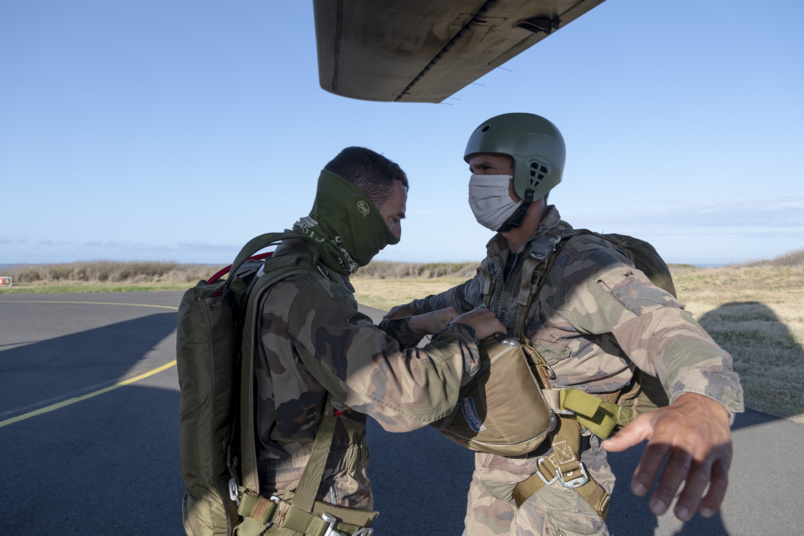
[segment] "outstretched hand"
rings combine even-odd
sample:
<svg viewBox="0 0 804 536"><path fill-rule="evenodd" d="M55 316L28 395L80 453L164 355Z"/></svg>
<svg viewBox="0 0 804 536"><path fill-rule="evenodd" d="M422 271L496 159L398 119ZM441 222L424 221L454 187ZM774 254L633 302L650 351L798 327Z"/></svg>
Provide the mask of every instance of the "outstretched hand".
<svg viewBox="0 0 804 536"><path fill-rule="evenodd" d="M674 509L675 516L685 522L692 518L696 510L704 517L711 517L719 508L725 496L728 483L728 473L732 458L732 448L729 412L723 405L705 396L693 393L684 393L671 405L640 416L614 436L602 443L604 449L611 452L623 451L647 439L648 443L632 478L631 489L636 496L645 496L656 478L663 463L667 462L648 505L656 516L666 512L682 482L686 482Z"/></svg>

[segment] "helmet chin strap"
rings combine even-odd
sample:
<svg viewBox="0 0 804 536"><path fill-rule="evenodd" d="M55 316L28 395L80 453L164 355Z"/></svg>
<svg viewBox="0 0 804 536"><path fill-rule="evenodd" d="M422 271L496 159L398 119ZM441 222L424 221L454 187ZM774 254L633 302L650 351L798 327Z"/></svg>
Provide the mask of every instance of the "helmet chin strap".
<svg viewBox="0 0 804 536"><path fill-rule="evenodd" d="M503 224L497 231L501 233L520 226L527 212L529 206L533 201L533 190L528 190L525 194L525 198L517 209Z"/></svg>

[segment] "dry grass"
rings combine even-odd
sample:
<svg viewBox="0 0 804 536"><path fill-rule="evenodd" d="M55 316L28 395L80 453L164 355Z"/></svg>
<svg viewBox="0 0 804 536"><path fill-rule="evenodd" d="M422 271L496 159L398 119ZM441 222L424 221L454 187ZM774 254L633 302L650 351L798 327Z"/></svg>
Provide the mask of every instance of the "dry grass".
<svg viewBox="0 0 804 536"><path fill-rule="evenodd" d="M12 277L13 287L0 290L0 292L29 293L58 292L99 292L137 290L174 290L183 289L193 285L200 280L208 278L220 268L197 264L182 264L171 262L132 262L94 261L57 264L21 265L5 270L0 275Z"/></svg>
<svg viewBox="0 0 804 536"><path fill-rule="evenodd" d="M368 278L354 277L352 282L356 290L355 296L359 303L382 310L387 310L396 305L407 303L415 299L421 298L431 294L437 294L465 281L465 278L446 277L434 278L424 278L420 277L375 279Z"/></svg>
<svg viewBox="0 0 804 536"><path fill-rule="evenodd" d="M804 422L804 337L804 265L800 263L795 267L764 262L741 266L674 271L674 278L679 298L713 338L733 356L735 369L740 375L746 394L746 403L749 407Z"/></svg>

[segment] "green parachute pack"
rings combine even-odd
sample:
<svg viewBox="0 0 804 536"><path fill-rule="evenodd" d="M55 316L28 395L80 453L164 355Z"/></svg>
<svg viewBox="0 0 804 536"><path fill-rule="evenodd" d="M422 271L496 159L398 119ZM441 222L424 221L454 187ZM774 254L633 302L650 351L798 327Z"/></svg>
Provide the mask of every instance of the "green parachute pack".
<svg viewBox="0 0 804 536"><path fill-rule="evenodd" d="M179 445L181 470L185 491L182 506L185 531L191 536L214 535L230 535L241 522L242 512L238 511L244 490L241 485L242 459L255 459L254 443L241 441L241 415L248 420L248 414L241 411L241 392L242 376L250 377L252 349L251 335L255 319L254 307L249 307L270 285L283 278L313 268L276 266L262 261L271 253L253 256L259 251L288 238L301 238L297 233L270 233L256 237L246 244L231 265L185 292L180 305L177 329L177 365L180 388ZM246 421L243 428L252 429ZM246 490L254 495L258 490Z"/></svg>
<svg viewBox="0 0 804 536"><path fill-rule="evenodd" d="M290 236L283 234L269 234L258 237L247 243L232 265L185 292L180 304L177 329L177 365L180 389L179 447L181 471L185 489L182 507L185 530L190 535L230 535L238 519L237 505L234 499L237 494L237 480L234 489L230 489L230 481L239 478L240 468L238 407L240 394L241 337L246 318L246 308L249 297L259 279L264 289L269 278L258 278L257 274L263 266L262 256L251 258L255 253Z"/></svg>
<svg viewBox="0 0 804 536"><path fill-rule="evenodd" d="M185 491L182 503L184 530L190 536L256 536L264 534L295 536L343 533L355 536L370 536L372 529L368 528L378 513L333 505L316 500L335 429L337 415L329 395L309 461L280 524L274 518L281 499L260 496L254 428L253 384L254 340L261 296L277 281L302 272L319 274L315 258L311 263L293 255L254 254L285 239L311 240L297 232L261 234L247 243L230 266L185 292L180 305L177 330L177 365L180 389L179 446L181 471Z"/></svg>

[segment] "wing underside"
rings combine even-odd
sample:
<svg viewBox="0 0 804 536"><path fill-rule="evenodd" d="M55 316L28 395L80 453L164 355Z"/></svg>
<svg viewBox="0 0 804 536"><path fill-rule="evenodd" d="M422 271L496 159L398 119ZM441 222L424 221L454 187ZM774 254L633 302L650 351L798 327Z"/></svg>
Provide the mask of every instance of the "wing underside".
<svg viewBox="0 0 804 536"><path fill-rule="evenodd" d="M603 0L314 0L314 9L320 84L322 88L337 95L364 100L438 103L600 4Z"/></svg>

